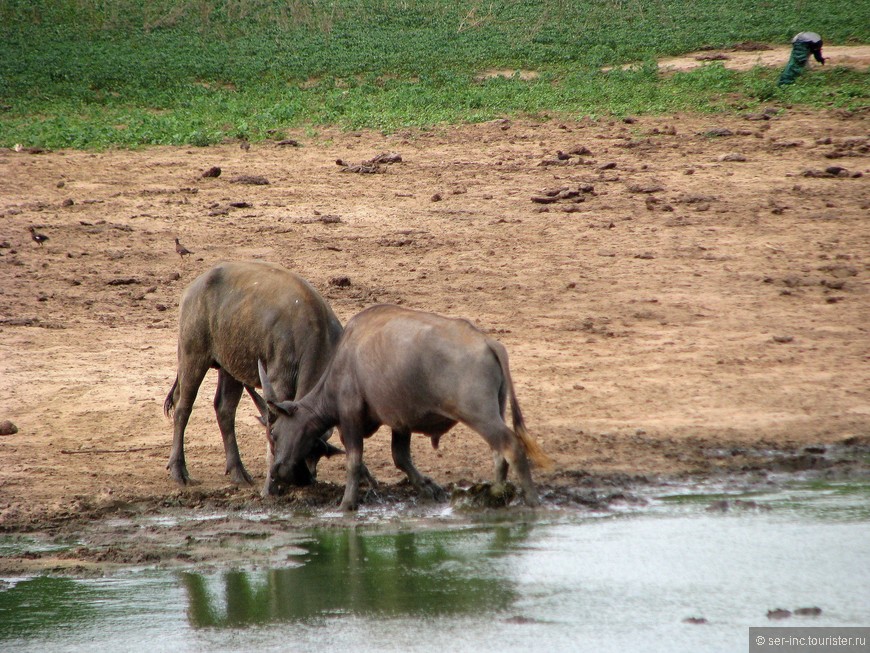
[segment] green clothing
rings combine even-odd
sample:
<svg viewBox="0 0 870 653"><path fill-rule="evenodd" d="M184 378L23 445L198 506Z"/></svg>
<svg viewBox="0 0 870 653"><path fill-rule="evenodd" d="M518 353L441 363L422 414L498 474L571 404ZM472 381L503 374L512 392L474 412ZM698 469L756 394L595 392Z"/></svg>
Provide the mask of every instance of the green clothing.
<svg viewBox="0 0 870 653"><path fill-rule="evenodd" d="M804 69L811 53L819 63L824 64L824 58L821 53L822 43L821 37L817 34L809 32L802 32L794 37L792 41L792 52L788 63L781 75L778 82L779 86L792 84Z"/></svg>

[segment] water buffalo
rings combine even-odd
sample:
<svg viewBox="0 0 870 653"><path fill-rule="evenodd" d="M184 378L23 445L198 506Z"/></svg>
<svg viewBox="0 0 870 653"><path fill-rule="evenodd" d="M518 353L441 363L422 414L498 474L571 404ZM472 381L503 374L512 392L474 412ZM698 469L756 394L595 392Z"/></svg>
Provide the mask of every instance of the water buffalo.
<svg viewBox="0 0 870 653"><path fill-rule="evenodd" d="M527 433L511 380L506 349L465 320L448 318L392 305L378 305L362 311L349 322L326 371L312 391L298 401L281 401L263 365L259 363L262 387L271 412L277 415L271 428L276 454L268 482L269 493L280 493L287 484L302 485L311 482L305 466L299 465L326 430L337 425L347 452L347 483L341 506L344 511L357 509L364 438L371 436L382 424L392 428L392 454L395 465L423 495L435 499L445 498L443 490L416 469L411 459L410 444L412 431L430 436L436 448L440 437L460 421L479 433L494 451L496 482L504 482L510 465L515 468L528 505L536 505L539 499L530 474L529 458L540 465L549 461L535 440ZM510 400L513 430L504 422L505 398Z"/></svg>
<svg viewBox="0 0 870 653"><path fill-rule="evenodd" d="M278 265L262 262L231 262L217 265L194 280L184 292L180 302L177 376L164 403L164 411L167 416L174 410L174 431L172 449L167 467L173 479L184 486L189 480L183 448L184 434L199 387L209 367L219 369L214 405L226 455L226 472L235 483L253 483L241 460L235 435L235 412L245 387L266 419L268 412L265 403L253 389L259 386L258 359L267 361L270 392L279 401L300 397L312 389L326 368L342 332L342 326L327 303L310 284L296 274ZM341 451L326 444L329 433L311 449L306 470L310 472L319 457ZM267 450L268 470L272 467L272 442Z"/></svg>

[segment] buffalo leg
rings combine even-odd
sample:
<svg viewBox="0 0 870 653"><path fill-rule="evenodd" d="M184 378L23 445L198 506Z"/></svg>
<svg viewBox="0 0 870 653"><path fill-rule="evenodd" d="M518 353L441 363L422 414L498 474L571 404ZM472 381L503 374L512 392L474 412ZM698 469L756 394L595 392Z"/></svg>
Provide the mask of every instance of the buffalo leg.
<svg viewBox="0 0 870 653"><path fill-rule="evenodd" d="M346 448L346 486L344 495L340 505L340 509L347 512L357 510L359 503L359 487L363 466L362 460L363 446L363 437L350 434L345 434L343 431L345 450Z"/></svg>
<svg viewBox="0 0 870 653"><path fill-rule="evenodd" d="M183 365L179 365L177 384L173 401L174 406L173 425L173 443L167 468L172 478L181 485L187 485L190 481L184 454L184 434L199 387L208 369L207 366L192 373L186 373Z"/></svg>
<svg viewBox="0 0 870 653"><path fill-rule="evenodd" d="M514 469L519 479L520 484L523 489L525 503L529 506L538 506L540 503L537 490L532 480L529 462L525 452L518 438L514 434L514 439L509 451L506 456ZM513 436L513 431L508 430Z"/></svg>
<svg viewBox="0 0 870 653"><path fill-rule="evenodd" d="M245 469L240 457L235 430L235 415L244 387L241 383L228 374L223 368L218 371L218 380L214 403L215 412L223 440L226 458L226 474L230 476L233 483L238 484L252 484L252 479L249 473Z"/></svg>
<svg viewBox="0 0 870 653"><path fill-rule="evenodd" d="M398 469L405 473L412 485L427 499L434 501L445 501L447 496L444 490L428 477L424 476L417 470L412 461L410 448L411 440L411 431L394 430L392 432L392 439L391 446L394 463Z"/></svg>
<svg viewBox="0 0 870 653"><path fill-rule="evenodd" d="M496 447L493 454L494 464L494 474L496 483L502 484L506 481L510 465L505 458L501 449ZM498 405L500 420L504 425L505 415L505 410L507 394L507 389L503 383L499 389L498 398Z"/></svg>
<svg viewBox="0 0 870 653"><path fill-rule="evenodd" d="M532 480L529 463L521 443L515 433L500 419L494 419L487 422L469 422L468 425L482 436L494 451L496 483L504 482L509 468L513 468L518 478L519 484L523 490L525 503L530 506L540 505L537 490Z"/></svg>
<svg viewBox="0 0 870 653"><path fill-rule="evenodd" d="M495 481L498 483L503 483L506 481L509 468L509 464L502 453L498 450L493 453L495 476Z"/></svg>

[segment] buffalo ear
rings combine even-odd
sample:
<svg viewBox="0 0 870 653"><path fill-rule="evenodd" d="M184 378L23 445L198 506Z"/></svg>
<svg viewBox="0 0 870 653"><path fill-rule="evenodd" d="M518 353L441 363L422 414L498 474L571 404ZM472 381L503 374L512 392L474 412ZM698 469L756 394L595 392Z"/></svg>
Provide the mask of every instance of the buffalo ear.
<svg viewBox="0 0 870 653"><path fill-rule="evenodd" d="M269 407L273 410L282 413L288 416L295 414L298 409L298 403L288 400L276 403L269 401Z"/></svg>
<svg viewBox="0 0 870 653"><path fill-rule="evenodd" d="M345 451L328 443L329 442L324 442L325 450L326 450L324 455L328 458L330 458L335 455L345 454Z"/></svg>
<svg viewBox="0 0 870 653"><path fill-rule="evenodd" d="M330 458L331 457L338 454L344 454L345 452L341 449L330 444L322 439L318 438L313 445L310 455L316 456L317 458L324 457Z"/></svg>

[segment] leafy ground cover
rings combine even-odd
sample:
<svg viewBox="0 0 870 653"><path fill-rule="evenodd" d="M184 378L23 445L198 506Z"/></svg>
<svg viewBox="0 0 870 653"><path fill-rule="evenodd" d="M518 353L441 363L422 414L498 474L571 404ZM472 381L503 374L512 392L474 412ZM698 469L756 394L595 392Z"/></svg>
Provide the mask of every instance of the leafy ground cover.
<svg viewBox="0 0 870 653"><path fill-rule="evenodd" d="M578 3L550 0L511 2L477 2L446 0L234 1L172 0L144 3L127 0L6 1L0 2L0 147L21 143L40 146L93 148L153 144L208 144L235 138L256 140L280 135L282 129L328 125L391 130L449 122L472 122L513 115L612 115L741 109L765 101L851 108L868 104L868 74L835 67L821 70L790 88L776 89L777 70L730 71L715 63L697 71L659 76L654 61L657 57L751 41L785 44L795 32L810 28L823 34L828 44L870 42L870 3L723 0L679 1L600 0ZM647 62L633 70L601 72L601 68L631 61ZM492 70L510 71L505 77L485 73Z"/></svg>

